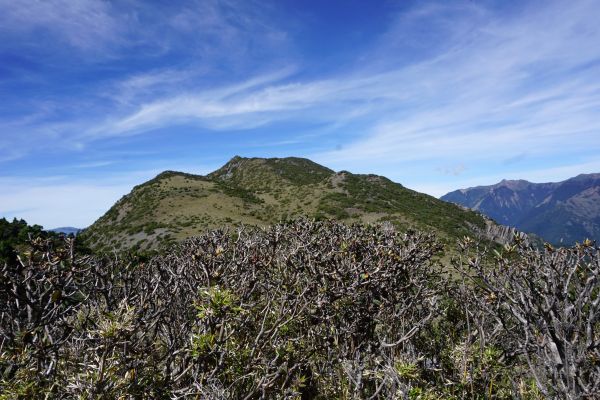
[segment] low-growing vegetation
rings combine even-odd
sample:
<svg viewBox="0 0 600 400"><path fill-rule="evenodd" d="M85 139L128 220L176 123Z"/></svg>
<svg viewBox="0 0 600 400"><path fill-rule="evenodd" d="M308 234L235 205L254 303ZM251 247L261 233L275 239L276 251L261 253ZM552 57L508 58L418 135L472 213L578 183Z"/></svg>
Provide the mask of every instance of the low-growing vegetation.
<svg viewBox="0 0 600 400"><path fill-rule="evenodd" d="M302 219L261 229L214 230L176 245L154 257L83 255L75 247L75 238L64 238L62 244L40 236L0 264L0 399L31 398L372 399L485 399L597 398L600 394L599 248L589 241L572 248L531 249L521 236L501 250L480 249L472 238L461 239L452 265L439 264L441 247L434 236L411 231L398 232L390 225L368 226Z"/></svg>
<svg viewBox="0 0 600 400"><path fill-rule="evenodd" d="M205 176L166 171L149 181L137 186L94 223L80 233L80 239L93 249L105 252L134 250L144 239L144 249L157 249L163 246L159 234L170 234L176 241L227 225L231 227L239 223L263 227L287 219L303 216L323 220L331 218L349 223L372 223L386 220L400 229L413 228L428 232L435 232L440 242L454 247L455 240L465 235L485 237L489 221L479 214L406 188L383 177L374 175L357 175L345 171L337 173L307 159L297 158L247 158L235 157L221 168Z"/></svg>

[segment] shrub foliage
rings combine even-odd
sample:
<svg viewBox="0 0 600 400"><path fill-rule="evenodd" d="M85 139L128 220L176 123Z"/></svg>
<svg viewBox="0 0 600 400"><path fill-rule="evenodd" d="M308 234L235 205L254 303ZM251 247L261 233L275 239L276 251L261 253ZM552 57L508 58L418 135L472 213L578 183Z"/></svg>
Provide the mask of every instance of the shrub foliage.
<svg viewBox="0 0 600 400"><path fill-rule="evenodd" d="M225 399L310 398L371 399L592 397L598 394L598 250L588 243L572 249L536 251L519 242L489 256L472 248L468 238L461 244L465 254L453 264L460 274L450 273L437 262L440 247L432 236L413 232L399 233L388 227L349 226L335 222L302 219L261 230L241 227L235 232L219 230L191 239L154 258L79 256L70 237L60 246L42 238L30 241L30 249L0 268L0 398L206 398Z"/></svg>

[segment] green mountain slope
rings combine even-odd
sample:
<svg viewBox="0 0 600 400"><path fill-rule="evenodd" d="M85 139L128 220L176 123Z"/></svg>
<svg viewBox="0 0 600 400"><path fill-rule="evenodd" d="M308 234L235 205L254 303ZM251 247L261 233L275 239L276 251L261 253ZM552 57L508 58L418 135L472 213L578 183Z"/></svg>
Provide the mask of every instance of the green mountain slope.
<svg viewBox="0 0 600 400"><path fill-rule="evenodd" d="M304 158L242 158L236 156L220 169L204 176L168 171L145 183L135 187L132 192L122 198L103 216L80 235L93 249L104 250L147 249L195 235L212 228L242 223L262 226L301 216L339 219L347 223L358 222L372 223L388 221L402 229L412 228L436 232L443 241L451 241L464 235L489 235L495 225L479 214L406 188L383 177L374 175L358 175L343 171L338 173Z"/></svg>

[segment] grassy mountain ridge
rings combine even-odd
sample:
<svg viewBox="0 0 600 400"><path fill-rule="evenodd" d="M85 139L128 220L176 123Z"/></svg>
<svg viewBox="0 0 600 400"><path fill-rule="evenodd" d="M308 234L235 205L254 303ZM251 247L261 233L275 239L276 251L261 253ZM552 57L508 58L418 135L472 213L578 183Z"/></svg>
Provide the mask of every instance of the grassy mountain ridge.
<svg viewBox="0 0 600 400"><path fill-rule="evenodd" d="M481 215L406 188L382 176L353 174L346 171L337 172L306 159L298 158L244 158L236 156L219 169L205 176L195 175L172 171L165 171L149 181L137 186L128 194L119 200L109 211L83 232L82 237L91 247L102 250L148 249L196 235L212 228L242 223L247 225L264 226L288 219L303 216L314 218L334 218L349 223L356 222L371 223L387 221L403 229L413 228L436 232L442 240L452 240L461 236L485 233L490 223Z"/></svg>

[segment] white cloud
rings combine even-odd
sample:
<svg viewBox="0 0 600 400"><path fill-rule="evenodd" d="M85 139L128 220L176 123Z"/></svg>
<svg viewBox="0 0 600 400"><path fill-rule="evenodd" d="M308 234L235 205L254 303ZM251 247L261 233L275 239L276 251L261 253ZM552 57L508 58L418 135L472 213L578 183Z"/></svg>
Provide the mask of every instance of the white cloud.
<svg viewBox="0 0 600 400"><path fill-rule="evenodd" d="M118 41L125 25L115 15L110 2L90 0L46 0L42 1L32 0L0 0L0 7L2 11L0 18L0 31L22 34L29 34L36 30L41 30L55 35L72 46L86 50L111 42Z"/></svg>
<svg viewBox="0 0 600 400"><path fill-rule="evenodd" d="M600 166L594 162L583 163L584 155L600 152L600 119L596 118L600 103L600 29L596 28L600 12L595 1L566 2L554 1L513 7L511 13L503 14L472 2L450 2L421 6L398 18L373 51L363 54L360 65L313 79L301 78L304 65L292 62L293 67L277 69L277 63L269 73L248 67L247 79L231 78L227 83L205 82L211 68L195 70L196 66L165 68L134 74L112 84L113 93L98 93L113 102L101 110L109 116L104 122L92 117L63 126L24 121L19 127L34 126L32 138L15 139L20 146L11 146L11 140L0 140L0 148L29 148L48 136L73 146L111 137L133 135L176 124L198 125L217 131L259 127L283 121L317 123L323 135L338 135L344 143L336 150L330 149L328 141L315 138L311 158L333 168L384 174L411 187L437 195L472 184L490 184L503 178L560 179ZM197 31L199 51L210 59L214 51L234 54L242 60L249 60L247 51L258 39L244 40L254 32L259 32L258 38L273 37L264 46L274 48L287 40L284 34L268 25L261 29L250 6L211 2L191 3L189 8L164 19L180 34ZM53 9L48 16L34 17L5 2L14 19L32 27L57 22L68 41L82 26ZM112 23L109 9L83 1L78 6L90 8L80 12L95 19L91 35L113 41L107 28ZM509 169L506 160L515 160L524 153L532 163L512 163ZM560 168L540 168L553 156ZM436 36L421 28L434 24ZM262 61L270 65L276 58L272 56ZM208 38L205 48L200 38Z"/></svg>
<svg viewBox="0 0 600 400"><path fill-rule="evenodd" d="M595 28L598 11L592 2L579 2L575 5L557 2L540 9L532 9L516 18L502 21L481 19L468 35L450 46L446 53L432 60L403 69L385 79L385 86L408 94L412 100L395 104L397 111L379 115L379 119L367 135L338 151L319 154L319 158L351 163L369 158L384 159L390 162L443 158L454 159L489 160L510 156L519 151L537 154L572 154L575 150L600 148L600 122L595 116L600 100L598 76L599 68L593 63L600 59L600 30Z"/></svg>
<svg viewBox="0 0 600 400"><path fill-rule="evenodd" d="M458 164L442 166L441 167L437 167L436 170L446 175L458 176L462 174L467 168L465 167L464 163L458 163Z"/></svg>
<svg viewBox="0 0 600 400"><path fill-rule="evenodd" d="M271 11L266 4L247 0L188 0L174 4L163 4L159 2L86 0L0 0L0 36L8 46L16 44L21 52L39 49L38 58L58 52L71 58L73 49L78 51L77 57L84 55L87 60L122 60L126 52L133 51L136 57L147 56L151 59L167 55L177 54L176 59L181 59L181 53L185 53L192 59L210 60L217 65L224 61L242 64L249 52L266 54L274 48L280 49L287 41L286 35L268 20Z"/></svg>
<svg viewBox="0 0 600 400"><path fill-rule="evenodd" d="M94 137L139 133L171 124L192 123L215 129L252 128L277 121L302 119L344 125L362 117L371 120L370 128L359 139L344 145L342 150L315 155L321 159L351 162L367 158L415 160L438 157L461 160L465 157L506 159L516 152L548 153L591 147L582 140L600 129L600 122L594 115L600 103L600 85L597 79L599 69L590 63L600 58L600 30L595 29L597 13L593 3L582 1L575 6L556 2L539 9L532 7L515 16L506 16L500 20L481 7L463 4L424 7L400 18L401 30L394 26L384 38L390 42L394 35L425 22L425 18L434 18L447 34L446 42L438 47L443 52L414 63L382 71L376 59L355 71L313 81L292 81L290 71L262 75L236 85L206 90L176 91L140 104L129 114L119 117L92 131ZM395 59L389 55L397 44L392 42L387 49L387 61ZM591 146L600 147L597 139Z"/></svg>
<svg viewBox="0 0 600 400"><path fill-rule="evenodd" d="M139 134L146 130L173 124L198 120L202 121L212 126L219 126L220 119L234 115L251 114L277 110L288 107L284 101L276 105L269 102L269 97L275 96L271 92L273 88L267 89L265 93L260 93L252 99L243 98L244 94L271 82L279 81L290 75L294 70L292 66L271 73L260 75L237 84L205 90L196 89L196 93L190 93L180 94L149 103L143 104L134 112L121 118L117 118L99 127L90 129L85 136L93 138L129 134ZM249 120L245 119L237 123L241 126L248 126Z"/></svg>

